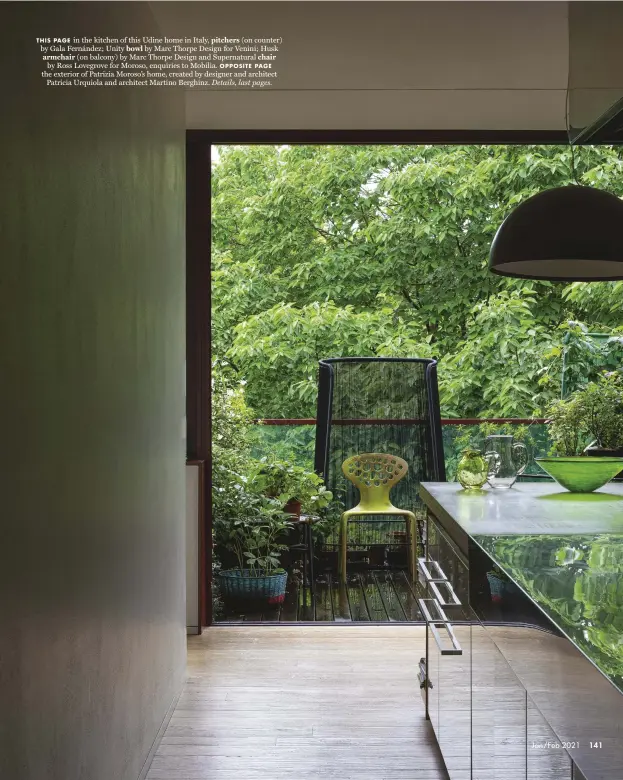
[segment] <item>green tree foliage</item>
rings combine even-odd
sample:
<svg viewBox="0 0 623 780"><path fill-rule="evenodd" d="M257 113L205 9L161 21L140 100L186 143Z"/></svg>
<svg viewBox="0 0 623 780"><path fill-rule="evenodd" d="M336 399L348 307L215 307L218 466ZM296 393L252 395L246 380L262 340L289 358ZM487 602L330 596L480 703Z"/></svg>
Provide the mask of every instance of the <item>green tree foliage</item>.
<svg viewBox="0 0 623 780"><path fill-rule="evenodd" d="M487 265L489 247L497 227L514 206L543 189L571 183L571 153L567 147L505 146L254 146L220 148L213 174L213 345L216 356L227 358L246 382L246 398L258 417L312 417L315 413L317 360L325 356L434 356L440 359L439 378L443 414L449 416L528 416L560 393L561 345L569 320L586 322L588 330L608 331L621 325L621 284L570 284L506 279L490 274ZM577 180L623 195L623 161L621 151L610 147L585 147L575 150Z"/></svg>
<svg viewBox="0 0 623 780"><path fill-rule="evenodd" d="M213 488L213 511L217 519L229 520L250 511L250 502L247 488L248 476L253 471L254 463L250 453L249 431L253 418L244 398L243 386L231 376L228 366L216 361L213 366L212 381L212 421L213 437L212 444L213 466L212 472Z"/></svg>
<svg viewBox="0 0 623 780"><path fill-rule="evenodd" d="M565 302L574 308L577 316L592 323L595 329L602 330L607 330L611 327L620 327L623 320L623 281L615 282L583 283L573 283L565 290L564 295Z"/></svg>
<svg viewBox="0 0 623 780"><path fill-rule="evenodd" d="M551 420L549 428L555 452L560 455L571 456L580 454L586 446L592 445L604 450L617 450L623 447L623 373L620 371L606 372L601 373L597 380L584 385L569 398L552 402L548 408L547 413Z"/></svg>

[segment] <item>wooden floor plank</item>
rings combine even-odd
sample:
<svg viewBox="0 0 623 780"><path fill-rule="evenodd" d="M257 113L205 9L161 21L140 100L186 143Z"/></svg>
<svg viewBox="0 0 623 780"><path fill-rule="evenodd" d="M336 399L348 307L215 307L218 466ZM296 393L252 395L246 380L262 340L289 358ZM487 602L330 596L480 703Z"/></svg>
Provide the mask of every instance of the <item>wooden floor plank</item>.
<svg viewBox="0 0 623 780"><path fill-rule="evenodd" d="M394 588L390 572L375 572L374 574L382 601L388 616L390 622L407 622L407 617L402 606L402 604Z"/></svg>
<svg viewBox="0 0 623 780"><path fill-rule="evenodd" d="M353 571L349 573L346 587L341 587L337 574L325 573L318 578L315 589L317 595L315 607L312 603L312 594L310 589L303 590L294 579L289 582L284 603L278 608L254 609L250 603L244 612L243 606L226 609L219 623L250 623L261 622L273 624L277 623L314 622L366 622L371 620L375 622L424 622L418 606L413 586L405 571L377 570L359 574Z"/></svg>
<svg viewBox="0 0 623 780"><path fill-rule="evenodd" d="M370 622L370 617L367 608L360 579L358 574L349 574L347 578L347 586L346 586L351 616L351 620L359 622Z"/></svg>
<svg viewBox="0 0 623 780"><path fill-rule="evenodd" d="M243 622L250 622L255 623L262 622L263 612L259 610L253 609L254 610L244 613L243 618Z"/></svg>
<svg viewBox="0 0 623 780"><path fill-rule="evenodd" d="M398 571L391 574L391 580L398 599L399 599L408 621L423 621L423 617L420 610L413 590L406 573Z"/></svg>
<svg viewBox="0 0 623 780"><path fill-rule="evenodd" d="M349 622L352 620L348 595L348 590L346 585L341 583L339 577L331 577L331 589L333 612L335 622Z"/></svg>
<svg viewBox="0 0 623 780"><path fill-rule="evenodd" d="M212 627L188 641L188 679L146 778L151 780L326 780L449 780L430 727L425 719L416 678L403 672L424 651L425 627L387 623L382 626L352 622L337 627L326 622L311 626L278 624L269 628L251 625Z"/></svg>
<svg viewBox="0 0 623 780"><path fill-rule="evenodd" d="M378 589L377 583L373 572L364 572L360 574L363 593L370 618L371 621L380 622L388 621L389 619Z"/></svg>
<svg viewBox="0 0 623 780"><path fill-rule="evenodd" d="M316 582L315 591L315 621L333 621L333 609L332 602L330 574L328 574Z"/></svg>
<svg viewBox="0 0 623 780"><path fill-rule="evenodd" d="M298 621L298 588L297 583L293 582L291 577L289 580L285 598L285 599L280 611L279 618L280 623Z"/></svg>

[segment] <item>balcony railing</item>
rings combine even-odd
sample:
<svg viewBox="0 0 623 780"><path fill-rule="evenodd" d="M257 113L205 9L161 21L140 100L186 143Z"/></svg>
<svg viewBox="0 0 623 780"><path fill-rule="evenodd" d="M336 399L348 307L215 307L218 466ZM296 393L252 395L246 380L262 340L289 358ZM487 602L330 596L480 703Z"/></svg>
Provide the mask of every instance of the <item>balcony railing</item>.
<svg viewBox="0 0 623 780"><path fill-rule="evenodd" d="M551 446L545 419L499 417L495 418L468 418L460 419L448 418L442 419L442 429L447 480L455 480L457 464L462 450L470 446L482 450L486 435L493 433L511 433L526 444L530 457L529 465L525 473L528 477L543 478L544 474L534 461L535 457L547 455ZM312 418L298 419L270 419L258 421L253 431L253 455L259 458L270 454L313 470L316 420ZM340 421L352 424L358 421ZM369 424L375 421L361 421Z"/></svg>

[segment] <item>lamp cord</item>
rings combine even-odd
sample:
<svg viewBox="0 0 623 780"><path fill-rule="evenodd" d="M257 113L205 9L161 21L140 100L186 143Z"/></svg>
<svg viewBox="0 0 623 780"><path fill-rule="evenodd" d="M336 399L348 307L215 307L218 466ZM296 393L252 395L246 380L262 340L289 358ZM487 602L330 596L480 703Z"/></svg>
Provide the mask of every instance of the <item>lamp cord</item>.
<svg viewBox="0 0 623 780"><path fill-rule="evenodd" d="M573 143L571 137L570 114L570 61L568 67L568 74L565 105L565 125L571 156L571 174L573 179L578 186L583 186L577 174L575 153Z"/></svg>
<svg viewBox="0 0 623 780"><path fill-rule="evenodd" d="M570 143L571 160L572 174L576 184L582 187L582 182L579 180L576 168L575 155L574 148L572 143Z"/></svg>

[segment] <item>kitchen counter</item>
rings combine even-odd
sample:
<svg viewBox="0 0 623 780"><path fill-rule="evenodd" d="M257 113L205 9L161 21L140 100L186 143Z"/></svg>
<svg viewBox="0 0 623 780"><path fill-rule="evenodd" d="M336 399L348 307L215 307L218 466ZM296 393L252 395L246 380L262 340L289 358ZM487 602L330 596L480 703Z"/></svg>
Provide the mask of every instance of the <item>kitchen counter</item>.
<svg viewBox="0 0 623 780"><path fill-rule="evenodd" d="M440 519L444 518L453 524L457 524L467 535L514 534L581 534L588 531L596 533L623 533L623 483L610 483L602 489L589 494L572 494L562 489L555 483L519 483L507 490L492 489L488 488L478 491L464 491L458 483L437 483L427 482L420 485L420 496Z"/></svg>
<svg viewBox="0 0 623 780"><path fill-rule="evenodd" d="M466 492L456 483L422 483L420 495L436 516L463 544L470 537L491 559L545 614L549 620L623 693L623 485L611 483L599 491L587 495L563 492L557 484L524 483L507 490L483 490L476 494Z"/></svg>
<svg viewBox="0 0 623 780"><path fill-rule="evenodd" d="M478 716L479 692L488 674L497 688L496 715L492 722L514 711L509 691L513 688L507 678L502 684L499 664L476 657L475 629L492 641L527 694L528 715L532 706L554 735L550 740L532 737L528 718L525 769L520 767L512 777L606 780L623 777L623 552L623 483L611 483L593 494L581 495L565 492L555 483L519 483L509 490L464 491L457 483L421 483L420 494L428 509L426 552L429 570L446 576L461 604L468 604L474 615L471 644L472 718ZM438 708L436 718L454 726L460 714L452 704L453 681L442 713L443 691L434 693L443 668L466 674L450 656L436 661L426 653L433 686L428 695ZM494 605L485 574L496 565L514 585L507 590L500 605ZM476 740L472 737L470 780L482 780L473 770L474 762L487 755L487 738ZM464 647L470 648L469 633L459 618L461 607L446 610L455 630L461 632ZM443 743L444 728L434 729L453 780L451 747ZM494 749L502 756L508 743L502 736ZM523 744L521 723L511 737ZM563 767L568 759L573 761L573 772Z"/></svg>

